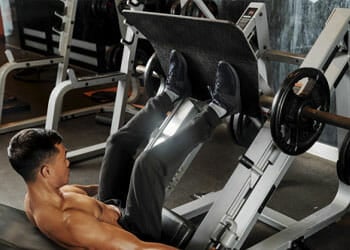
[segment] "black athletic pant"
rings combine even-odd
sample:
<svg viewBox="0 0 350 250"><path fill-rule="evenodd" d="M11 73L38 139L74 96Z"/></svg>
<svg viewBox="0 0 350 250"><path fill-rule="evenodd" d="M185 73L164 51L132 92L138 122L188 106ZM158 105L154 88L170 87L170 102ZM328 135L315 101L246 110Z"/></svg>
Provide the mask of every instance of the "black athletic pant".
<svg viewBox="0 0 350 250"><path fill-rule="evenodd" d="M221 122L215 112L210 108L198 115L190 124L179 130L176 134L149 150L143 152L134 159L138 148L146 142L154 129L160 126L165 117L167 112L173 109L173 105L169 97L164 93L149 100L144 108L139 112L124 126L116 133L110 136L107 142L105 154L102 164L99 183L99 199L106 202L111 199L118 199L123 210L123 214L119 222L125 229L133 233L142 239L156 241L160 240L161 234L161 213L164 201L165 189L180 165L191 151L199 144L210 137L215 127Z"/></svg>

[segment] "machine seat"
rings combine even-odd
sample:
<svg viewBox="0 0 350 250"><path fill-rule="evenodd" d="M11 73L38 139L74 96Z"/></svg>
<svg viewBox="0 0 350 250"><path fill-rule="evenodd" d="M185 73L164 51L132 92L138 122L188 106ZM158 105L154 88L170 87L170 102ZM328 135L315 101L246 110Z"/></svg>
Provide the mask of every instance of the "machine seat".
<svg viewBox="0 0 350 250"><path fill-rule="evenodd" d="M0 204L0 249L24 249L43 250L41 249L59 250L64 249L47 238L35 227L28 221L24 211L2 204ZM163 221L162 242L178 247L182 247L188 243L194 232L194 226L175 213L167 209L163 209L162 218Z"/></svg>
<svg viewBox="0 0 350 250"><path fill-rule="evenodd" d="M195 231L195 227L193 223L185 219L171 210L163 208L162 215L162 242L166 244L174 246L180 249L184 249L184 248L192 237Z"/></svg>

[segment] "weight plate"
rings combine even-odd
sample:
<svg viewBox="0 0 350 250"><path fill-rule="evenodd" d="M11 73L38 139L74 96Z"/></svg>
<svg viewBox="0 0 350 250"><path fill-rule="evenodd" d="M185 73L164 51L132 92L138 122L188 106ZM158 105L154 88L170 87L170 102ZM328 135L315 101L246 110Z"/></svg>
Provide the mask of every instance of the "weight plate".
<svg viewBox="0 0 350 250"><path fill-rule="evenodd" d="M350 185L350 132L348 132L343 142L339 152L339 157L337 163L337 174L339 179L344 183L348 185Z"/></svg>
<svg viewBox="0 0 350 250"><path fill-rule="evenodd" d="M315 120L309 119L302 116L302 109L306 106L323 111L328 112L330 103L330 93L328 83L322 72L317 69L311 68L300 68L288 75L284 81L282 86L274 98L271 111L271 131L272 137L276 145L284 152L290 155L297 155L305 152L317 141L323 129L324 124ZM296 95L300 87L299 81L306 78L309 82L308 87L314 82L312 89L302 95Z"/></svg>
<svg viewBox="0 0 350 250"><path fill-rule="evenodd" d="M262 125L263 121L260 121L260 119L256 118L252 118L244 114L238 113L239 114L232 115L229 122L228 127L230 133L234 142L238 145L248 148L254 140ZM253 122L253 119L257 120Z"/></svg>
<svg viewBox="0 0 350 250"><path fill-rule="evenodd" d="M120 68L121 59L123 50L122 46L119 44L115 44L117 45L113 45L106 51L105 58L106 68L108 72L114 71L118 71Z"/></svg>
<svg viewBox="0 0 350 250"><path fill-rule="evenodd" d="M123 46L119 44L114 51L112 59L112 66L114 71L116 71L120 70L121 63L123 52Z"/></svg>
<svg viewBox="0 0 350 250"><path fill-rule="evenodd" d="M113 59L116 48L117 50L118 45L113 45L111 46L106 50L105 55L105 62L107 71L112 71L114 70Z"/></svg>

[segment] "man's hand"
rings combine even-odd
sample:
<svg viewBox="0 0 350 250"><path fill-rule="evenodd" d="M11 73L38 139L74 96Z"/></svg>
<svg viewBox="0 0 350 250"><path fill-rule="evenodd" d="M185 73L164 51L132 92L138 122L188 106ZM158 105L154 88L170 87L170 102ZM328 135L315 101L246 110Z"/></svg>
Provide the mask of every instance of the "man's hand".
<svg viewBox="0 0 350 250"><path fill-rule="evenodd" d="M95 196L97 194L98 190L98 184L93 184L91 185L87 185L85 189L85 190L89 196Z"/></svg>
<svg viewBox="0 0 350 250"><path fill-rule="evenodd" d="M117 207L113 205L109 205L99 202L102 209L101 214L98 218L99 220L109 224L116 225L121 215L121 212L118 207Z"/></svg>

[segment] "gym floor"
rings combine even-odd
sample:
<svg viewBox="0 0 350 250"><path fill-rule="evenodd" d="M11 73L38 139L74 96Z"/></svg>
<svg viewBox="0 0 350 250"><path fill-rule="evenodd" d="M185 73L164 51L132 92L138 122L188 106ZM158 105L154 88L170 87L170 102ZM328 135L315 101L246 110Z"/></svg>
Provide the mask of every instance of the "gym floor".
<svg viewBox="0 0 350 250"><path fill-rule="evenodd" d="M279 187L268 203L268 206L289 215L295 219L299 219L323 207L332 200L337 190L338 181L336 175L335 163L315 157L309 154L305 154L296 158ZM165 204L169 208L175 207L191 200L191 195L195 193L203 193L220 190L234 170L237 163L238 158L246 149L233 143L228 132L226 125L222 124L218 127L210 141L205 144L193 162L190 168ZM46 110L46 101L50 90L53 86L53 81L27 82L16 79L12 75L8 77L6 88L6 96L15 96L20 100L30 103L31 111L18 111L8 114L4 114L4 121L8 122L44 114ZM109 132L109 127L96 122L94 115L62 121L58 129L64 137L65 144L69 150L75 149L105 141ZM0 202L23 210L23 199L26 191L24 182L11 168L7 158L6 148L9 140L15 132L0 135ZM306 240L307 249L341 250L349 249L347 233L350 232L350 218L347 214L343 219L314 235ZM71 164L71 183L78 183L82 184L97 183L101 157ZM251 245L274 233L274 230L262 224L258 223L248 238L245 246ZM65 99L64 108L76 107L76 102L80 105L90 105L94 103L78 91ZM50 80L50 71L43 71L48 74ZM1 63L6 62L1 57Z"/></svg>

